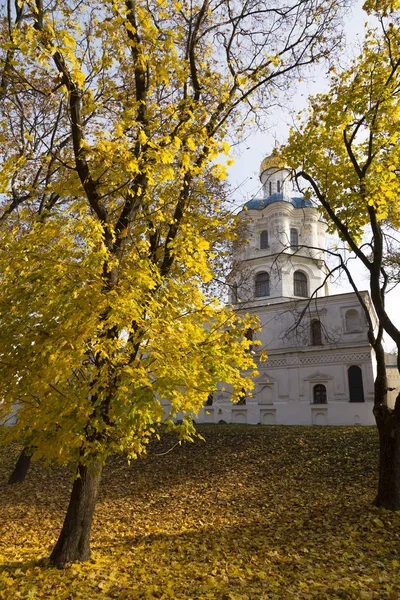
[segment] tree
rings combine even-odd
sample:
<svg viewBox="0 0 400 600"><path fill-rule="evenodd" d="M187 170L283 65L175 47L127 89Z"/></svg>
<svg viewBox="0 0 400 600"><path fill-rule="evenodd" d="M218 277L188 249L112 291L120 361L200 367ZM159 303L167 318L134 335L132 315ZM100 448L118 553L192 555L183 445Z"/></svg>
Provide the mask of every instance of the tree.
<svg viewBox="0 0 400 600"><path fill-rule="evenodd" d="M400 369L400 332L385 310L385 296L390 280L385 254L387 223L397 229L400 224L400 215L398 199L400 190L399 171L400 145L400 43L399 14L394 4L377 2L366 4L367 11L375 13L381 27L368 32L361 57L347 70L333 75L329 93L311 99L309 115L299 129L292 132L284 153L295 172L296 179L309 183L309 194L315 198L332 230L336 230L354 254L368 271L371 297L378 321L377 328L372 321L368 309L359 294L359 299L368 320L370 342L375 351L377 363L374 410L380 441L379 482L375 505L393 510L400 510L400 394L392 411L387 404L387 382L382 339L383 331L387 332L397 346L397 364ZM361 243L363 230L367 225L372 230L368 243Z"/></svg>
<svg viewBox="0 0 400 600"><path fill-rule="evenodd" d="M0 371L3 415L18 401L18 421L10 433L28 440L36 456L76 464L76 476L64 524L50 560L57 565L90 558L90 529L104 460L113 452L126 452L131 459L142 453L164 415L161 399L169 400L171 419L180 411L189 416L199 410L219 380L232 385L237 399L249 383L253 364L243 332L256 325L252 319L238 316L208 294L205 285L213 276L213 255L222 227L230 235L222 204L209 192L208 181L223 178L225 168L214 161L221 152L229 153L228 134L242 129L245 115L259 99L264 109L273 102L276 85L285 86L291 72L330 52L338 42L333 33L340 4L329 0L310 0L273 6L263 1L208 0L169 3L165 0L52 2L26 1L13 7L23 12L18 20L9 18L3 22L2 53L10 75L1 107L2 167L0 180L4 218L1 226ZM190 438L193 431L187 418L178 429L182 438ZM6 59L12 48L12 62Z"/></svg>
<svg viewBox="0 0 400 600"><path fill-rule="evenodd" d="M34 449L29 447L29 445L25 443L19 455L14 467L13 471L11 472L8 480L8 484L11 485L17 483L22 483L25 479L30 467L32 454L34 451Z"/></svg>

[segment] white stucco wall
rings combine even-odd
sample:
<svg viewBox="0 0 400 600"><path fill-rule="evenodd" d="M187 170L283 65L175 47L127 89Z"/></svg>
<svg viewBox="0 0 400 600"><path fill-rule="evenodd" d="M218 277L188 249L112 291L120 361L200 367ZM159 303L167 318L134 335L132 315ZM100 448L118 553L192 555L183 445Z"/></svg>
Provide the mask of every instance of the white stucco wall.
<svg viewBox="0 0 400 600"><path fill-rule="evenodd" d="M259 364L259 376L254 380L255 385L252 395L247 398L244 406L231 404L229 389L223 391L223 383L214 395L213 406L202 409L196 420L203 422L218 422L222 420L229 423L300 425L373 425L375 421L373 416L374 382L374 359L373 352L368 343L365 322L355 293L323 297L314 307L310 306L303 323L299 325L298 330L288 335L287 331L293 325L295 318L306 305L306 301L295 302L289 301L266 305L256 310L263 328L256 336L268 352L268 361ZM361 369L365 402L350 402L348 368L355 365ZM322 345L311 346L310 323L317 315L323 325ZM351 332L346 329L346 314L348 310L357 310L360 318L359 330ZM313 389L316 384L324 384L327 394L327 404L314 404ZM365 299L369 296L363 291ZM261 347L255 347L258 353Z"/></svg>

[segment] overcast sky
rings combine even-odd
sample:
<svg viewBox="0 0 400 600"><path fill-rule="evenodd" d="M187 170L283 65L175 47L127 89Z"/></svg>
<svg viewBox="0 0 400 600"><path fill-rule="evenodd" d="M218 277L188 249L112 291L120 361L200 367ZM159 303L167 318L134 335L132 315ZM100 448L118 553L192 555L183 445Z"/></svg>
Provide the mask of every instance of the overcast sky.
<svg viewBox="0 0 400 600"><path fill-rule="evenodd" d="M228 178L233 191L232 199L238 207L253 197L261 197L262 193L259 178L259 166L262 159L271 152L276 143L280 144L286 141L288 133L292 120L298 111L307 106L308 95L326 91L328 87L328 81L324 68L319 67L303 81L296 83L291 93L292 99L287 101L288 107L275 110L268 120L266 131L254 133L232 151L236 162L229 170ZM361 7L363 2L357 2L345 20L346 50L340 55L344 65L358 55L363 39L363 24L367 21L366 16ZM387 309L396 326L400 328L400 289L397 288L387 295ZM355 265L352 272L360 289L368 289L368 276L358 261L354 261ZM331 285L331 294L347 292L352 290L344 276L339 281ZM385 346L387 350L393 349L394 344L390 338L386 337ZM337 240L329 237L328 245Z"/></svg>

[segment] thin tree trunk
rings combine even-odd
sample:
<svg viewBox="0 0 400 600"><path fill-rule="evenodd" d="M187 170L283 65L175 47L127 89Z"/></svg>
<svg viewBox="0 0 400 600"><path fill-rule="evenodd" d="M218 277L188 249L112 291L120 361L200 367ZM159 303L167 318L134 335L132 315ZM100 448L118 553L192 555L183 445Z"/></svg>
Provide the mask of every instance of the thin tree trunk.
<svg viewBox="0 0 400 600"><path fill-rule="evenodd" d="M90 559L90 535L96 501L101 480L102 466L98 461L88 466L80 464L78 468L77 477L74 482L69 504L62 529L58 540L50 556L50 561L57 567L62 568L66 563L73 562L83 562Z"/></svg>
<svg viewBox="0 0 400 600"><path fill-rule="evenodd" d="M379 458L379 479L377 496L374 501L375 506L395 511L400 510L400 393L396 399L395 410L390 410L386 405L375 405L374 410L379 436L380 455Z"/></svg>
<svg viewBox="0 0 400 600"><path fill-rule="evenodd" d="M25 479L31 463L31 457L34 449L26 445L22 450L12 471L8 480L8 484L22 483Z"/></svg>

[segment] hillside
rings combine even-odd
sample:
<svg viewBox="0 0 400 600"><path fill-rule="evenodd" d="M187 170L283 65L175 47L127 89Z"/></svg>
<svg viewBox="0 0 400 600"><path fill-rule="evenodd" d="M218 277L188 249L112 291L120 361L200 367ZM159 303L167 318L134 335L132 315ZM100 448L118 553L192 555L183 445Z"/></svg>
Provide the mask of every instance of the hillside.
<svg viewBox="0 0 400 600"><path fill-rule="evenodd" d="M38 598L63 600L84 599L207 599L226 600L337 599L400 599L400 514L379 511L371 506L376 486L377 454L377 434L375 428L271 427L255 426L211 425L198 427L206 441L174 446L175 440L169 435L150 447L148 457L128 465L119 457L107 465L96 513L92 539L93 559L91 563L72 565L61 572L36 561L47 557L60 529L71 484L68 470L35 464L25 483L11 487L5 484L19 448L0 448L0 600Z"/></svg>

